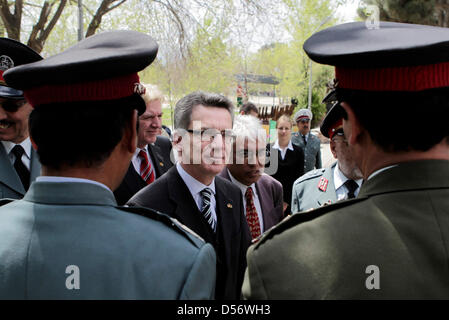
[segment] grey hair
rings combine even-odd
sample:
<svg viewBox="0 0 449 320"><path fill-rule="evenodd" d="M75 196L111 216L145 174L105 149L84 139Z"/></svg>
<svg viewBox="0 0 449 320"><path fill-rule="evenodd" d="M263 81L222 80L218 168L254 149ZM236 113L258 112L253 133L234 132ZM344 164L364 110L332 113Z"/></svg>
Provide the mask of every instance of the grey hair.
<svg viewBox="0 0 449 320"><path fill-rule="evenodd" d="M155 85L149 84L144 84L142 85L146 88L145 92L142 96L146 104L147 104L152 101L158 100L162 103L164 101L164 97L162 93L159 88Z"/></svg>
<svg viewBox="0 0 449 320"><path fill-rule="evenodd" d="M233 128L233 132L236 137L244 137L253 140L257 140L262 132L260 131L266 132L262 127L261 122L256 117L249 115L237 115L235 118Z"/></svg>
<svg viewBox="0 0 449 320"><path fill-rule="evenodd" d="M191 121L191 117L192 111L195 106L200 105L207 107L215 107L224 108L228 110L231 115L232 122L234 122L234 106L230 100L224 96L219 94L199 91L188 94L179 100L176 105L174 111L174 129L185 129L187 130Z"/></svg>

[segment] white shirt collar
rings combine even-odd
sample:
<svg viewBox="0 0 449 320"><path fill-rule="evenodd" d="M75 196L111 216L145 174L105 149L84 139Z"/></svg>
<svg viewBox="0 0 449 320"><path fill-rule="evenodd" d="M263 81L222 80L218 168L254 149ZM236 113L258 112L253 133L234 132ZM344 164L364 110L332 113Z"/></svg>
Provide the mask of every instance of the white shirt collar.
<svg viewBox="0 0 449 320"><path fill-rule="evenodd" d="M380 169L374 172L369 176L367 180L371 179L372 178L382 172L397 166L397 164L389 166L388 166Z"/></svg>
<svg viewBox="0 0 449 320"><path fill-rule="evenodd" d="M257 196L256 188L255 187L255 183L254 183L249 186L246 185L241 183L241 182L234 178L228 168L227 171L230 177L231 181L232 182L237 186L239 187L243 195L244 196L245 196L247 188L250 187L251 187L252 190L254 195Z"/></svg>
<svg viewBox="0 0 449 320"><path fill-rule="evenodd" d="M349 180L343 173L339 168L339 163L337 160L337 165L336 165L334 170L334 174L333 179L334 177L334 182L335 190L336 190L342 186L343 186L346 181ZM361 184L362 186L363 179L357 179L359 180L354 180L358 185L360 189Z"/></svg>
<svg viewBox="0 0 449 320"><path fill-rule="evenodd" d="M21 145L22 146L25 152L25 155L29 158L27 159L31 159L31 149L32 147L30 138L29 137L27 138L18 145ZM16 144L10 141L1 141L4 147L7 154L9 155L11 151L14 147Z"/></svg>
<svg viewBox="0 0 449 320"><path fill-rule="evenodd" d="M214 196L215 194L215 177L209 186L205 185L194 178L183 169L180 162L179 161L176 165L176 169L192 194L193 195L199 194L204 188L210 188L213 192Z"/></svg>
<svg viewBox="0 0 449 320"><path fill-rule="evenodd" d="M83 183L88 183L97 185L102 187L112 192L107 186L100 182L88 179L71 177L50 176L40 176L36 178L36 182L43 182L64 183L68 183L72 182Z"/></svg>
<svg viewBox="0 0 449 320"><path fill-rule="evenodd" d="M142 150L148 154L148 145L147 145L143 148L139 148L137 147L134 153L134 156L132 157L137 158L138 154L139 154L140 150Z"/></svg>
<svg viewBox="0 0 449 320"><path fill-rule="evenodd" d="M279 145L279 141L277 138L275 142L272 147L272 148L277 149L281 151L282 151L281 147ZM288 149L292 151L294 151L292 141L291 143L291 139L288 144L286 149Z"/></svg>

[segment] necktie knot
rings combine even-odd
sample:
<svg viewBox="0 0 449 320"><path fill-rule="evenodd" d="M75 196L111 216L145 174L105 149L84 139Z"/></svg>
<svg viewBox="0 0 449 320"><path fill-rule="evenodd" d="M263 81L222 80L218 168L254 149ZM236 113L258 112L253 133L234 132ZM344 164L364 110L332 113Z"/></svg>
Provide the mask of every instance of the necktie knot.
<svg viewBox="0 0 449 320"><path fill-rule="evenodd" d="M23 155L25 152L22 146L20 145L15 145L11 151L14 155L15 155L16 159L21 159Z"/></svg>
<svg viewBox="0 0 449 320"><path fill-rule="evenodd" d="M355 192L358 188L359 187L357 183L354 180L348 179L344 184L348 191L348 199L356 198L355 197Z"/></svg>
<svg viewBox="0 0 449 320"><path fill-rule="evenodd" d="M253 196L253 192L251 187L248 187L245 193L245 197L248 198L246 199L251 198L252 200Z"/></svg>

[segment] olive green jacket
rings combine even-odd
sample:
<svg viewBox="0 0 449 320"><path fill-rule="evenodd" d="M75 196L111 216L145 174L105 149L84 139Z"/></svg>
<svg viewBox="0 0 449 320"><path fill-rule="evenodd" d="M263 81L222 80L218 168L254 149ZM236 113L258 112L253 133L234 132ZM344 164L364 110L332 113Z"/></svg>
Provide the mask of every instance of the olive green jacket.
<svg viewBox="0 0 449 320"><path fill-rule="evenodd" d="M449 161L437 160L427 160L403 163L382 172L365 182L357 198L327 206L299 215L294 215L266 233L258 243L250 247L247 256L248 265L243 286L243 297L250 299L449 299Z"/></svg>

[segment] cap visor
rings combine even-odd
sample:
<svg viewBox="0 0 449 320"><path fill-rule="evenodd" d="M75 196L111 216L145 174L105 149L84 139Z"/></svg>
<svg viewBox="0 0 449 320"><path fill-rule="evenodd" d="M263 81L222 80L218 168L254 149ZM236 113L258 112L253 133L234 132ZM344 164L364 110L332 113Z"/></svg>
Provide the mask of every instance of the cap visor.
<svg viewBox="0 0 449 320"><path fill-rule="evenodd" d="M23 91L19 90L9 87L0 85L0 97L4 98L13 99L24 99Z"/></svg>

